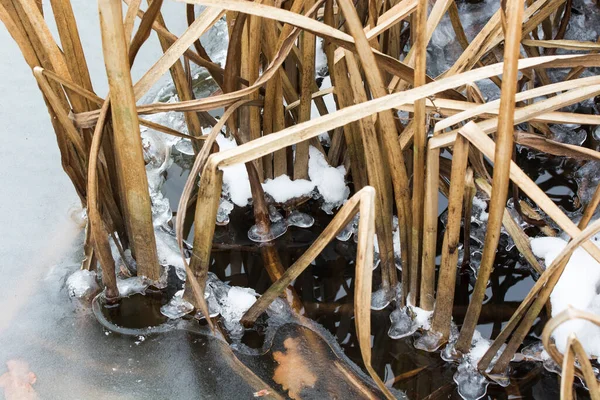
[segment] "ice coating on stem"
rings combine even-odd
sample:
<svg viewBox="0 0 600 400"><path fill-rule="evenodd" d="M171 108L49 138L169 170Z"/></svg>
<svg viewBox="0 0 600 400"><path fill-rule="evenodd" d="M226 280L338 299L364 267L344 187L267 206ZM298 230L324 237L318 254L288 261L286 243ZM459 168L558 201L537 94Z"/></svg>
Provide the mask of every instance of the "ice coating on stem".
<svg viewBox="0 0 600 400"><path fill-rule="evenodd" d="M180 318L194 310L194 306L183 298L184 289L180 291L176 292L169 302L160 309L161 313L171 319L176 319Z"/></svg>
<svg viewBox="0 0 600 400"><path fill-rule="evenodd" d="M131 277L132 278L121 279L117 278L117 286L119 293L120 297L127 297L133 294L139 293L144 294L149 285L149 281L145 277L141 276Z"/></svg>
<svg viewBox="0 0 600 400"><path fill-rule="evenodd" d="M302 228L310 228L314 223L314 218L308 214L293 210L287 218L286 221L289 226L294 226Z"/></svg>
<svg viewBox="0 0 600 400"><path fill-rule="evenodd" d="M348 241L353 235L357 233L358 229L359 213L357 213L349 223L336 235L336 239L342 241Z"/></svg>
<svg viewBox="0 0 600 400"><path fill-rule="evenodd" d="M96 272L87 270L77 270L69 276L66 282L67 289L69 296L77 298L90 298L100 289L96 280Z"/></svg>
<svg viewBox="0 0 600 400"><path fill-rule="evenodd" d="M288 225L284 220L272 223L269 230L265 231L257 225L253 225L248 232L248 238L254 242L263 243L271 241L276 239L286 233Z"/></svg>
<svg viewBox="0 0 600 400"><path fill-rule="evenodd" d="M390 315L391 326L388 332L388 336L393 339L398 339L409 336L420 330L426 330L430 329L430 322L433 312L434 311L427 311L415 306L408 304L408 306L396 308ZM398 291L398 296L400 295L400 291Z"/></svg>
<svg viewBox="0 0 600 400"><path fill-rule="evenodd" d="M480 360L490 347L491 341L483 338L479 331L476 330L473 335L470 351L460 357L459 365L453 379L457 385L459 394L464 400L476 400L485 396L489 381L478 371L477 366ZM444 360L451 361L455 359L455 352L454 347L457 339L456 335L453 335L441 355Z"/></svg>
<svg viewBox="0 0 600 400"><path fill-rule="evenodd" d="M570 306L577 309L600 315L600 295L597 290L600 285L600 264L582 248L578 247L573 253L553 291L550 296L553 317L559 314ZM573 320L562 324L554 331L552 336L559 351L564 354L569 335L574 332L589 356L600 356L600 327L587 321L581 320ZM561 238L547 237L542 237L531 239L532 253L544 260L546 267L550 266L554 260L566 246L567 242ZM596 235L591 240L600 247L600 235Z"/></svg>
<svg viewBox="0 0 600 400"><path fill-rule="evenodd" d="M229 216L234 207L233 203L226 199L221 198L217 212L216 220L216 224L221 226L226 225L230 222Z"/></svg>

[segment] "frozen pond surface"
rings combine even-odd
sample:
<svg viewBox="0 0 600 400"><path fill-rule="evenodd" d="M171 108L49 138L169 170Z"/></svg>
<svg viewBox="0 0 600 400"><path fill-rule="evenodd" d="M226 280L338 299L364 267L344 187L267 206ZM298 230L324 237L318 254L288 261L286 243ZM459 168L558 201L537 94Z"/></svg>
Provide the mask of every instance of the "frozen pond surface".
<svg viewBox="0 0 600 400"><path fill-rule="evenodd" d="M75 223L69 214L79 206L79 201L71 184L61 167L58 149L47 111L35 81L18 48L4 27L0 23L0 86L0 119L3 144L0 148L0 181L4 190L0 200L2 236L0 250L0 376L6 373L8 360L24 360L37 378L34 388L40 398L54 399L108 398L115 399L154 398L193 398L202 393L203 398L251 398L253 391L242 379L235 379L229 370L225 373L217 357L203 357L202 353L217 352L221 342L199 338L189 341L184 331L177 331L161 337L150 337L141 343L136 338L107 334L94 318L90 310L70 302L64 284L67 276L78 268L81 260L82 228ZM95 87L99 95L106 95L96 2L72 1L79 21L82 38ZM146 68L161 55L157 42L142 49L133 71L134 79L138 79ZM178 12L184 12L182 4L164 3L169 12L178 7ZM188 348L194 340L202 342L193 353ZM171 24L170 29L179 34L185 27Z"/></svg>

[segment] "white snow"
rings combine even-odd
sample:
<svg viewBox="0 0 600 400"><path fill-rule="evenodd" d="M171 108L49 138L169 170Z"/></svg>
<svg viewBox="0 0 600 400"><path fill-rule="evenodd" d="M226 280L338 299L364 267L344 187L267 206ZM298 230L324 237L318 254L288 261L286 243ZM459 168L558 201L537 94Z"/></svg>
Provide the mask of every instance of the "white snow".
<svg viewBox="0 0 600 400"><path fill-rule="evenodd" d="M277 203L284 203L291 199L310 195L315 186L313 182L303 179L291 180L289 176L285 175L281 175L273 179L268 179L262 185L265 192L269 194Z"/></svg>
<svg viewBox="0 0 600 400"><path fill-rule="evenodd" d="M251 197L251 190L247 172L244 164L238 164L221 168L223 172L223 179L224 191L229 194L231 201L236 205L240 207L244 207L248 205L248 201ZM235 140L227 138L223 135L219 134L216 139L219 146L220 151L222 151L237 147Z"/></svg>
<svg viewBox="0 0 600 400"><path fill-rule="evenodd" d="M238 321L243 315L256 301L256 294L253 289L241 287L232 286L227 295L227 301L226 305L222 311L222 316L226 319Z"/></svg>
<svg viewBox="0 0 600 400"><path fill-rule="evenodd" d="M278 203L283 203L293 198L308 195L316 188L324 201L322 209L330 214L336 208L342 205L349 195L350 191L345 182L346 169L342 166L335 168L330 166L322 153L315 148L311 146L309 152L309 180L302 179L292 180L286 174L266 181L263 185L263 189ZM234 204L240 207L246 207L251 197L251 190L246 169L242 163L222 168L223 174L224 195L229 197ZM234 139L229 139L220 133L216 139L221 151L237 147Z"/></svg>
<svg viewBox="0 0 600 400"><path fill-rule="evenodd" d="M346 169L342 166L335 168L329 165L326 160L324 155L320 151L311 145L309 151L309 169L308 171L310 180L315 184L325 203L322 208L325 211L331 214L333 209L342 205L349 195L350 189L346 185L345 181Z"/></svg>
<svg viewBox="0 0 600 400"><path fill-rule="evenodd" d="M582 248L577 248L573 253L561 277L555 287L550 297L552 308L552 316L555 316L570 306L577 309L600 315L600 296L598 292L600 285L600 264ZM571 333L575 333L588 355L600 356L600 328L590 322L579 320L575 320L563 324L554 331L553 337L559 350L564 353L568 337ZM532 251L538 257L544 259L546 267L550 266L553 261L566 246L567 242L563 239L550 237L540 237L531 240ZM592 239L598 247L598 236Z"/></svg>

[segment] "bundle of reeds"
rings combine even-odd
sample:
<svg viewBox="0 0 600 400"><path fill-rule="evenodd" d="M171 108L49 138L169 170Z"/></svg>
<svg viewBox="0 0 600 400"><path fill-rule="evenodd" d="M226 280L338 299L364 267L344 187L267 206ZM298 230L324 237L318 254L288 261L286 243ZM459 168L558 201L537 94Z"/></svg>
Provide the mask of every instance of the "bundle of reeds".
<svg viewBox="0 0 600 400"><path fill-rule="evenodd" d="M141 0L126 0L126 15L119 0L98 0L102 41L110 94L104 99L94 94L70 0L50 0L61 43L56 44L44 19L40 0L1 0L0 16L34 73L48 107L62 157L62 163L89 215L84 269L101 264L107 299L119 298L109 236L123 249L131 249L139 274L156 281L160 276L139 125L192 140L197 155L180 203L175 226L182 255L185 219L194 221L193 248L185 297L207 316L204 292L222 183L221 168L244 162L249 174L258 230L268 234L270 222L261 182L286 174L296 179L307 178L310 144L323 152L332 166L346 165L355 192L305 254L285 271L272 245L260 249L274 284L242 318L250 325L360 210L359 240L356 267L355 319L365 366L386 396L393 397L370 365L370 309L374 234L378 240L384 290L392 294L399 281L402 288L397 307L407 313L409 304L433 312L431 327L416 344L432 351L449 341L462 221L466 220L462 242L468 242L471 204L476 190L490 195L489 217L483 255L471 301L455 347L454 358L470 350L503 225L523 255L541 277L479 363L478 370L491 376L502 374L546 303L574 248L580 245L600 263L600 249L587 239L600 230L600 223L587 226L600 200L600 189L577 227L513 160L516 144L554 155L600 161L599 151L553 141L549 136L551 124L600 124L600 116L557 111L600 94L600 77L578 78L587 68L600 66L599 44L563 39L571 13L571 0L507 0L470 42L466 37L455 0L393 0L292 0L286 1L184 0L189 28L178 38L168 30L161 15L162 0L149 0L144 12ZM573 239L566 250L544 271L530 249L528 238L506 209L510 184L526 195L550 219ZM449 14L456 37L464 51L447 71L436 77L427 76L426 49L443 15ZM223 17L228 22L229 44L224 68L212 61L198 39ZM132 82L130 68L152 30L158 35L164 53L137 83ZM137 101L167 72L171 74L180 102L136 105ZM190 63L206 69L221 90L210 97L195 99L191 86ZM171 111L184 112L189 135L143 119L144 115ZM449 198L448 215L437 282L436 262L439 191ZM321 91L315 80L316 36L321 37L332 87ZM489 78L501 89L500 100L486 102L474 82ZM391 222L395 214L399 220L402 272L400 279L395 265ZM217 153L214 140L224 129L237 140L238 147ZM563 366L585 358L574 340ZM547 72L554 68L569 68L565 81L553 83ZM332 144L325 149L316 137L328 131ZM218 122L206 113L221 108L226 110ZM440 154L444 148L452 153L451 168ZM586 363L582 372L591 388L593 378ZM326 105L322 96L333 94L335 109ZM555 55L556 50L577 50L583 54ZM398 117L398 111L409 112L408 121ZM211 133L202 137L202 128L211 127ZM313 104L321 116L310 115ZM194 5L204 6L198 17Z"/></svg>

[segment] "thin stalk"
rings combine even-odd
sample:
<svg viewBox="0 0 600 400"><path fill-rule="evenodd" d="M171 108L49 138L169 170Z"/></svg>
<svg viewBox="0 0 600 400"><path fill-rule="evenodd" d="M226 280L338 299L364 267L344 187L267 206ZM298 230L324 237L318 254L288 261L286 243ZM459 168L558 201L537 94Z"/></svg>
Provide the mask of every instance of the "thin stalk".
<svg viewBox="0 0 600 400"><path fill-rule="evenodd" d="M493 183L489 210L489 214L482 259L467 313L455 348L459 352L465 353L470 350L472 338L476 327L488 282L492 269L500 236L500 232L507 198L510 179L510 169L513 151L514 113L518 76L518 63L520 49L521 29L523 18L523 0L509 0L507 4L507 28L505 44L503 77L496 140L495 158L493 174Z"/></svg>
<svg viewBox="0 0 600 400"><path fill-rule="evenodd" d="M160 277L160 268L158 262L152 219L151 205L142 150L138 116L135 110L135 101L127 55L127 49L124 34L121 2L117 0L99 0L99 5L103 50L110 91L112 123L114 130L114 149L121 186L130 244L138 265L138 274L157 281Z"/></svg>
<svg viewBox="0 0 600 400"><path fill-rule="evenodd" d="M463 206L465 175L468 161L469 141L463 138L456 140L453 150L453 157L450 183L448 213L448 219L444 239L435 308L432 321L432 332L441 335L440 340L435 346L438 347L449 338L456 279L456 270L458 258L458 246L460 237L461 217Z"/></svg>
<svg viewBox="0 0 600 400"><path fill-rule="evenodd" d="M435 287L435 267L436 249L438 218L439 170L439 156L440 150L429 148L427 158L425 197L423 236L423 247L421 267L420 307L428 311L433 310L435 297L434 293Z"/></svg>
<svg viewBox="0 0 600 400"><path fill-rule="evenodd" d="M425 168L426 138L427 133L425 97L416 101L414 105L415 109L413 120L414 131L413 148L413 171L412 212L411 246L410 275L410 291L407 300L412 304L416 304L419 296L419 266L422 247L424 196ZM416 35L414 45L415 62L414 75L414 88L426 84L426 51L428 39L427 34L427 12L428 2L424 0L419 0L414 18Z"/></svg>

